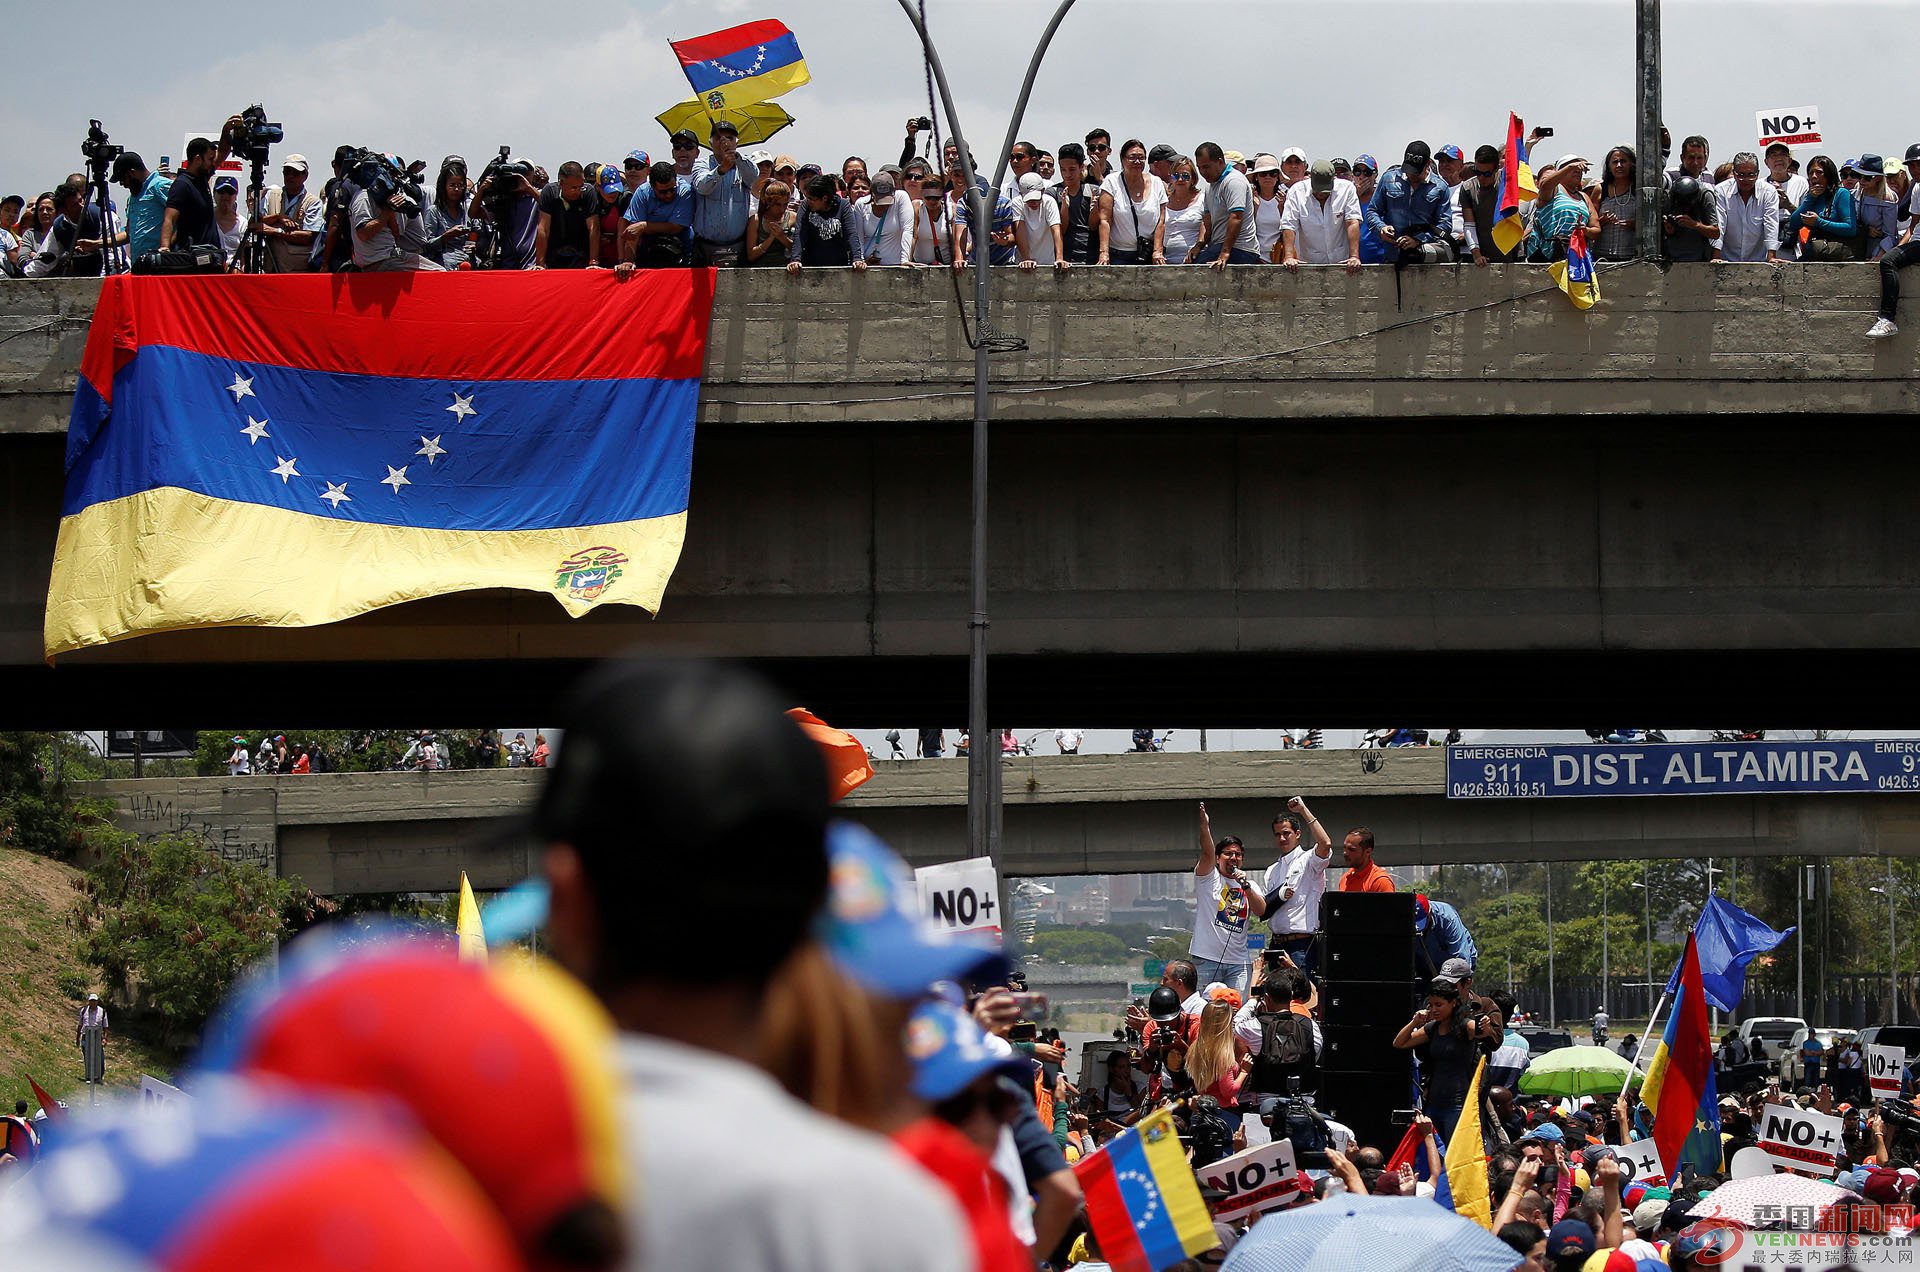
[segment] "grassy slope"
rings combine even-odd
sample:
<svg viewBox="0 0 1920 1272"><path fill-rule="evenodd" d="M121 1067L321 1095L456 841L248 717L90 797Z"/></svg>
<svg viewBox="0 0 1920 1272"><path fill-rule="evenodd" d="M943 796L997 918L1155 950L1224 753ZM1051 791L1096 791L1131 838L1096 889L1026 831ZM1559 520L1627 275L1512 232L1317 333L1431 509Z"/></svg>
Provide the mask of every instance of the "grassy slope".
<svg viewBox="0 0 1920 1272"><path fill-rule="evenodd" d="M60 988L62 972L71 985L92 975L76 953L77 935L68 922L79 871L48 859L12 849L0 849L0 1103L10 1113L15 1098L33 1099L26 1079L30 1075L57 1098L83 1103L79 1049L73 1045L73 1030L84 987L74 997ZM137 1086L141 1072L168 1079L176 1062L159 1049L116 1029L108 1038L107 1077L109 1085Z"/></svg>

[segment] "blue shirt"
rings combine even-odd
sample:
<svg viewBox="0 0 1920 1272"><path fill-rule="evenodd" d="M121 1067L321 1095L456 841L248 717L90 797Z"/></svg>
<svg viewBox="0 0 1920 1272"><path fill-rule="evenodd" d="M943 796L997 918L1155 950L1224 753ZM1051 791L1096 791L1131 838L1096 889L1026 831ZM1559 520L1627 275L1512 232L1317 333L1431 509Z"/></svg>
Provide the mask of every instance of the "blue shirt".
<svg viewBox="0 0 1920 1272"><path fill-rule="evenodd" d="M1384 232L1385 226L1393 226L1396 236L1407 235L1422 243L1443 239L1450 231L1452 221L1451 192L1445 181L1430 169L1422 181L1415 183L1405 175L1401 165L1393 165L1382 175L1366 211L1365 224L1381 243L1385 262L1397 262L1400 252Z"/></svg>
<svg viewBox="0 0 1920 1272"><path fill-rule="evenodd" d="M1428 920L1425 931L1418 934L1430 963L1436 970L1449 958L1462 958L1470 964L1477 963L1477 951L1474 941L1455 908L1444 902L1430 899Z"/></svg>
<svg viewBox="0 0 1920 1272"><path fill-rule="evenodd" d="M1810 211L1815 213L1818 219L1813 228L1813 238L1845 240L1852 239L1858 232L1856 208L1853 193L1840 186L1817 197L1809 193L1802 198L1792 217L1793 234L1797 237L1799 229L1803 227L1801 216Z"/></svg>
<svg viewBox="0 0 1920 1272"><path fill-rule="evenodd" d="M137 259L140 255L157 250L172 179L157 173L151 173L140 190L129 202L127 214L127 228L130 256Z"/></svg>
<svg viewBox="0 0 1920 1272"><path fill-rule="evenodd" d="M994 200L991 227L993 232L1009 232L1013 227L1018 216L1013 203L1002 193L991 196ZM1017 245L1004 246L994 245L991 250L989 263L993 265L1010 265L1018 263ZM955 219L958 224L969 225L971 199L963 196L955 200ZM977 246L970 234L969 261Z"/></svg>
<svg viewBox="0 0 1920 1272"><path fill-rule="evenodd" d="M687 246L694 215L694 196L690 182L678 181L674 198L667 201L659 200L650 182L634 193L624 218L628 223L658 222L670 222L681 227L679 234L683 247Z"/></svg>
<svg viewBox="0 0 1920 1272"><path fill-rule="evenodd" d="M749 167L742 158L737 158L732 170L721 172L716 157L704 156L696 163L691 183L696 195L692 224L694 234L703 240L720 244L730 244L743 238L749 216L750 198L748 184L743 175L743 167Z"/></svg>

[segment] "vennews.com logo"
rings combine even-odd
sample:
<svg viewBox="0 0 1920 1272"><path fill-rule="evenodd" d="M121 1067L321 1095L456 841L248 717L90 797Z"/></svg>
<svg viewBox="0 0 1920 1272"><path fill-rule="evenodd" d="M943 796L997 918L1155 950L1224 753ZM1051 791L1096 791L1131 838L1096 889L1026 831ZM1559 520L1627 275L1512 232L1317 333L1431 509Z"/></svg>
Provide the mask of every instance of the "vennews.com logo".
<svg viewBox="0 0 1920 1272"><path fill-rule="evenodd" d="M1920 1254L1909 1235L1914 1219L1913 1206L1883 1206L1865 1203L1833 1207L1816 1217L1809 1208L1787 1207L1774 1214L1755 1213L1756 1223L1785 1222L1790 1230L1749 1230L1724 1220L1704 1220L1689 1226L1682 1234L1704 1243L1693 1258L1702 1267L1780 1266L1822 1268L1846 1265L1920 1268Z"/></svg>

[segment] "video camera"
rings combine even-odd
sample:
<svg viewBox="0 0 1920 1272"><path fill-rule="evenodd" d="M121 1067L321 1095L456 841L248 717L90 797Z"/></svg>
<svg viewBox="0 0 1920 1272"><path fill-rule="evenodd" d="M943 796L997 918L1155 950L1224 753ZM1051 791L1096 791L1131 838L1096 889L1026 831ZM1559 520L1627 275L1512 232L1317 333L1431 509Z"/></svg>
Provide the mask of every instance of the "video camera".
<svg viewBox="0 0 1920 1272"><path fill-rule="evenodd" d="M510 200L517 195L508 188L516 177L532 178L533 166L525 160L513 160L509 146L501 145L496 157L490 160L480 174L480 181L485 182L491 179L493 183L488 192L488 201Z"/></svg>
<svg viewBox="0 0 1920 1272"><path fill-rule="evenodd" d="M80 149L90 166L103 172L124 153L124 147L110 143L108 135L97 118L89 121L88 133Z"/></svg>
<svg viewBox="0 0 1920 1272"><path fill-rule="evenodd" d="M1294 1149L1296 1164L1303 1169L1326 1170L1331 1166L1325 1150L1332 1144L1332 1136L1324 1118L1307 1098L1302 1095L1299 1076L1288 1076L1288 1093L1275 1104L1266 1119L1273 1138L1290 1140Z"/></svg>
<svg viewBox="0 0 1920 1272"><path fill-rule="evenodd" d="M280 123L269 121L262 105L257 103L246 108L240 115L241 126L230 139L232 154L253 163L263 164L267 161L270 146L284 141L284 128Z"/></svg>
<svg viewBox="0 0 1920 1272"><path fill-rule="evenodd" d="M418 213L427 201L425 193L419 184L414 170L404 166L397 156L381 154L362 148L355 148L343 159L345 178L367 192L373 206L408 216Z"/></svg>
<svg viewBox="0 0 1920 1272"><path fill-rule="evenodd" d="M1888 1147L1894 1157L1911 1160L1920 1155L1920 1117L1911 1105L1896 1099L1884 1099L1879 1104L1877 1111L1889 1133Z"/></svg>

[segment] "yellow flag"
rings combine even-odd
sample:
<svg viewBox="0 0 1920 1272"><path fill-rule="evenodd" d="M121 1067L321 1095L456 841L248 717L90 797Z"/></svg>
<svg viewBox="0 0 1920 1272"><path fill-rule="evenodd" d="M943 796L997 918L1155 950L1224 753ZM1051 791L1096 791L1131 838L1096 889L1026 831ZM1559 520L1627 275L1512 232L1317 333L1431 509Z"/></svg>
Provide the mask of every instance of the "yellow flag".
<svg viewBox="0 0 1920 1272"><path fill-rule="evenodd" d="M487 947L480 914L466 873L461 871L460 892L456 925L459 956L464 961L483 963L487 962Z"/></svg>
<svg viewBox="0 0 1920 1272"><path fill-rule="evenodd" d="M1482 1056L1467 1094L1464 1107L1446 1151L1445 1164L1447 1180L1456 1213L1492 1231L1492 1213L1486 1159L1484 1154L1481 1109L1481 1084L1487 1062Z"/></svg>

